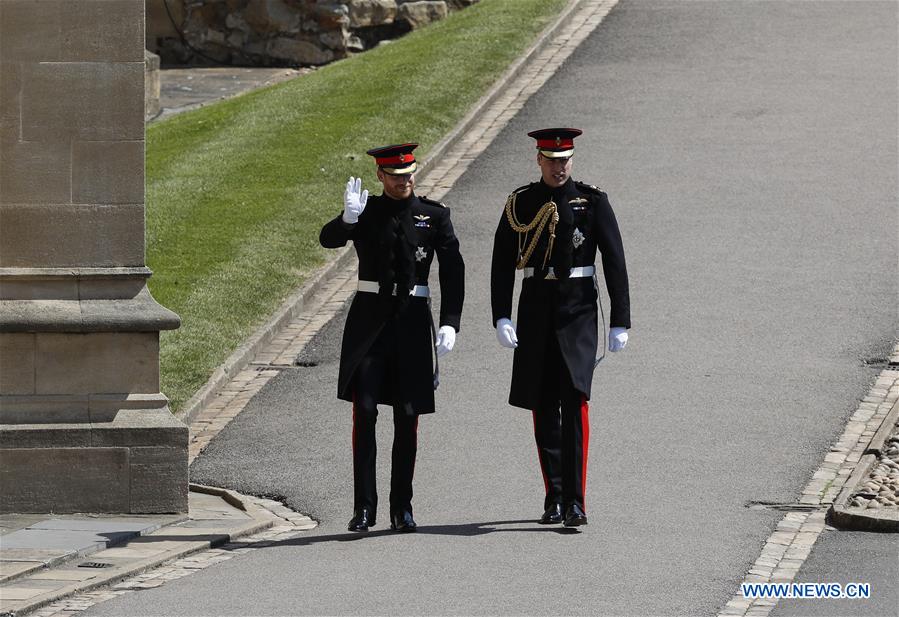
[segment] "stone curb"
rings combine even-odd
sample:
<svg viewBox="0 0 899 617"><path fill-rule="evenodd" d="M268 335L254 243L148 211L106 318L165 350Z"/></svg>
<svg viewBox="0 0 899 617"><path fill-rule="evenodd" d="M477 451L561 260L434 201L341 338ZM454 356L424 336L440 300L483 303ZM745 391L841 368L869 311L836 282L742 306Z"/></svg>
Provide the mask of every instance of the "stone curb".
<svg viewBox="0 0 899 617"><path fill-rule="evenodd" d="M899 399L892 406L865 451L865 454L873 454L879 456L883 455L883 447L891 435L896 425L897 419L899 416Z"/></svg>
<svg viewBox="0 0 899 617"><path fill-rule="evenodd" d="M200 492L217 495L228 501L234 499L241 503L239 507L252 517L252 521L205 540L193 541L187 546L149 557L112 570L105 574L87 582L76 582L70 585L30 599L13 610L0 612L0 617L12 617L29 613L55 602L77 594L88 592L113 584L125 579L153 569L166 562L182 558L195 553L220 546L241 537L254 534L273 526L277 520L273 514L253 504L239 498L237 494L223 489L202 486Z"/></svg>
<svg viewBox="0 0 899 617"><path fill-rule="evenodd" d="M848 480L828 511L828 522L835 527L847 530L899 533L899 508L882 508L874 510L849 505L850 498L856 492L858 485L863 484L879 459L884 445L891 434L899 414L899 400L892 407L882 422Z"/></svg>
<svg viewBox="0 0 899 617"><path fill-rule="evenodd" d="M187 401L176 417L189 426L199 412L211 402L232 378L247 367L259 351L269 343L286 324L299 314L326 280L334 273L350 266L355 252L349 247L344 247L333 260L325 264L313 278L305 283L285 301L275 314L215 370L204 386ZM571 0L554 21L546 27L535 42L500 76L488 92L480 98L450 133L435 145L424 159L418 162L423 185L427 177L427 170L451 147L456 144L477 121L482 111L496 100L511 81L515 79L544 44L560 29L566 24L568 17L586 0Z"/></svg>
<svg viewBox="0 0 899 617"><path fill-rule="evenodd" d="M221 497L225 502L242 511L247 512L247 508L246 503L239 494L227 489L216 487L190 483L189 487L191 491L198 493L213 495Z"/></svg>

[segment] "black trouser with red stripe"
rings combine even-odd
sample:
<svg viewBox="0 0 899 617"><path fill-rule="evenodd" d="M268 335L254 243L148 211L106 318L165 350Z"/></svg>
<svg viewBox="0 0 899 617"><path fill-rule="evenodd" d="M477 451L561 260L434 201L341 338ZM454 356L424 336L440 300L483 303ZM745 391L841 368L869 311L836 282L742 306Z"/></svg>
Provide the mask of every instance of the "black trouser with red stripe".
<svg viewBox="0 0 899 617"><path fill-rule="evenodd" d="M535 438L545 486L545 508L554 503L560 503L566 508L573 503L585 510L585 493L589 435L589 422L588 405L585 395L574 387L571 377L555 336L550 336L547 343L545 366L552 367L545 376L541 403L533 412Z"/></svg>
<svg viewBox="0 0 899 617"><path fill-rule="evenodd" d="M386 327L357 368L353 407L353 431L352 435L354 488L354 511L366 506L377 511L376 464L377 445L376 440L377 403L383 384L394 383L397 377L395 348L391 328ZM409 413L408 406L396 404L393 408L394 434L392 453L390 503L390 513L407 510L411 513L412 487L417 447L418 416Z"/></svg>

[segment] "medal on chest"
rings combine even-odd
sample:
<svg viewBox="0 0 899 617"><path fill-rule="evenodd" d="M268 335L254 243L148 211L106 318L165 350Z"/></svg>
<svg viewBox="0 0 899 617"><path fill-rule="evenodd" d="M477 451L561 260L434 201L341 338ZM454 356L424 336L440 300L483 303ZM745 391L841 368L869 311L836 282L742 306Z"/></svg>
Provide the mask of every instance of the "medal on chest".
<svg viewBox="0 0 899 617"><path fill-rule="evenodd" d="M585 239L585 235L576 227L572 236L572 243L575 249L579 248L583 243Z"/></svg>

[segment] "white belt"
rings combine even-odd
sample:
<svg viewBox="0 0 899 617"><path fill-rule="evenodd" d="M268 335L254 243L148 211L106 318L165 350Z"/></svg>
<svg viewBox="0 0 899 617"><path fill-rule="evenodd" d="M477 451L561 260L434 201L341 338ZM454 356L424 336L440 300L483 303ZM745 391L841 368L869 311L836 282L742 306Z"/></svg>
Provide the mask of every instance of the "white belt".
<svg viewBox="0 0 899 617"><path fill-rule="evenodd" d="M358 291L372 293L379 293L380 288L379 283L375 281L359 280L357 286ZM429 287L425 285L415 285L411 290L409 294L410 296L419 297L430 297ZM396 286L394 283L393 295L396 295Z"/></svg>
<svg viewBox="0 0 899 617"><path fill-rule="evenodd" d="M572 267L570 271L569 278L593 277L595 273L595 266ZM536 269L532 267L527 267L523 269L524 278L534 277ZM556 280L557 278L552 267L547 269L547 273L544 280Z"/></svg>

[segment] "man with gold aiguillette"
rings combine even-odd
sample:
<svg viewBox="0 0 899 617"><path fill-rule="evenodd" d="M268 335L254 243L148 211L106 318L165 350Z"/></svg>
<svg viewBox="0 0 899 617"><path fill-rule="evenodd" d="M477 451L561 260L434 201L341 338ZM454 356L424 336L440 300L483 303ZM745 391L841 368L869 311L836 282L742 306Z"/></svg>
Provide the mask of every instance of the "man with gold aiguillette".
<svg viewBox="0 0 899 617"><path fill-rule="evenodd" d="M464 295L464 264L448 210L442 203L415 195L415 142L368 150L377 165L377 177L383 186L383 194L369 199L358 178L349 178L344 196L344 211L321 229L320 242L325 248L339 248L352 241L359 260L358 290L349 309L342 340L337 397L354 403L352 436L354 487L354 513L347 530L365 533L376 521L378 500L376 488L376 422L379 404L392 405L394 429L390 493L390 527L406 533L416 529L411 506L419 415L434 412L437 377L433 355L441 356L452 350L460 324ZM433 328L428 281L431 263L437 256L441 297L439 329Z"/></svg>
<svg viewBox="0 0 899 617"><path fill-rule="evenodd" d="M515 350L509 404L532 411L537 448L545 486L544 513L539 522L573 527L586 524L585 492L589 433L588 407L599 339L595 255L600 251L606 287L611 301L609 350L615 352L625 347L630 325L629 289L623 248L617 222L606 194L596 187L570 179L574 141L583 131L570 128L549 128L528 133L537 143L537 163L542 174L540 181L516 189L508 199L495 234L491 278L492 319L501 345ZM524 271L516 326L510 321L516 269Z"/></svg>

